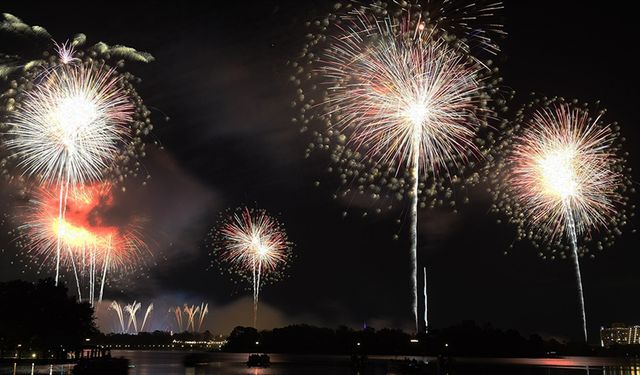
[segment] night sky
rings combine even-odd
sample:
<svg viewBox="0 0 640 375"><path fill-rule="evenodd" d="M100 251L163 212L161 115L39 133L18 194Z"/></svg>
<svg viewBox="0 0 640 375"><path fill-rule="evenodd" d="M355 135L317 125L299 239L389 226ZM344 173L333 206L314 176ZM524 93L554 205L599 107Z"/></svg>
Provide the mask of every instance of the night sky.
<svg viewBox="0 0 640 375"><path fill-rule="evenodd" d="M135 182L119 198L122 209L146 217L145 236L154 257L145 272L107 290L106 297L126 301L135 299L162 305L210 302L207 329L227 334L234 325L251 325L250 292L237 287L214 269L208 270L210 258L203 241L223 210L243 204L261 207L277 215L286 227L296 255L285 279L262 290L260 328L303 322L334 327L338 325L411 328L408 239L406 225L395 223L407 213L361 216L362 208L330 199L337 187L326 171L326 158L303 159L308 140L291 121L293 89L287 82L291 70L285 63L296 55L304 40L304 21L327 14L333 3L320 1L218 2L152 1L61 3L5 0L0 10L21 17L27 24L44 26L59 42L83 31L92 43L122 44L153 53L157 61L148 65L131 63L127 66L143 80L138 90L154 113L155 137L163 146L141 160L152 177L146 188ZM578 339L581 333L574 276L571 261L543 261L527 243L518 243L509 256L502 253L514 240L514 228L496 223L497 217L489 212L490 198L479 185L459 214L426 210L420 211L419 261L428 267L430 323L439 328L470 319L500 327ZM637 118L640 99L635 50L639 35L631 5L580 1L506 1L502 21L509 36L501 42L503 53L498 62L507 85L518 92L512 107L525 102L532 91L592 102L599 99L609 111L606 120L620 122L631 157L630 165L637 170L640 135ZM625 235L615 246L582 263L589 332L594 341L600 326L613 322L640 323L637 235L627 226ZM7 227L15 224L6 220L0 240L0 280L44 277L21 264ZM2 194L3 209L15 209L9 193ZM156 328L162 328L164 313L157 307Z"/></svg>

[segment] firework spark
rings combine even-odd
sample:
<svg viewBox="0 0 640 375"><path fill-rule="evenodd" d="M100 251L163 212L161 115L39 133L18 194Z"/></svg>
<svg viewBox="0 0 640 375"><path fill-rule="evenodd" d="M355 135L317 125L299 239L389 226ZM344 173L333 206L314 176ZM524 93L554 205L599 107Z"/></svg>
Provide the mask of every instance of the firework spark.
<svg viewBox="0 0 640 375"><path fill-rule="evenodd" d="M584 339L587 340L587 325L579 257L588 250L579 244L580 239L591 240L594 233L618 232L618 228L626 222L626 207L627 199L624 195L630 183L625 174L625 160L620 154L619 136L614 127L601 123L602 112L593 118L587 108L569 104L559 99L554 99L538 105L533 112L526 115L521 111L513 131L508 135L499 151L508 155L491 168L497 166L495 176L499 179L494 196L497 202L496 209L507 214L512 222L517 224L520 238L531 238L536 245L544 242L554 255L559 247L562 251L563 238L568 241L577 281L581 316Z"/></svg>
<svg viewBox="0 0 640 375"><path fill-rule="evenodd" d="M225 268L230 272L244 279L250 279L252 283L254 306L254 326L256 326L259 295L261 288L266 282L274 280L281 275L282 270L286 267L291 255L291 244L287 239L284 229L276 220L268 215L265 210L250 209L246 207L238 210L225 220L214 234L214 240L216 249L215 258Z"/></svg>
<svg viewBox="0 0 640 375"><path fill-rule="evenodd" d="M296 121L306 130L311 120L320 120L327 128L314 134L316 140L308 149L332 149L332 161L337 164L341 179L345 185L355 181L361 194L369 188L375 200L379 198L383 187L395 192L393 197L400 199L406 194L410 199L412 312L418 331L417 229L418 207L443 203L435 193L445 191L446 197L451 197L449 185L462 182L466 167L481 156L480 131L487 128L487 121L494 111L487 105L491 100L490 92L495 83L487 65L469 54L470 46L463 39L454 44L445 34L450 25L446 12L456 12L444 5L432 13L410 6L392 12L386 3L381 6L349 6L345 13L322 21L321 28L332 30L310 36L301 62L294 63L297 73L310 84L301 86L301 79L294 77L293 81L297 84L301 115ZM487 15L502 5L496 3L486 7ZM464 8L472 12L481 9L474 5ZM487 37L481 44L490 42Z"/></svg>

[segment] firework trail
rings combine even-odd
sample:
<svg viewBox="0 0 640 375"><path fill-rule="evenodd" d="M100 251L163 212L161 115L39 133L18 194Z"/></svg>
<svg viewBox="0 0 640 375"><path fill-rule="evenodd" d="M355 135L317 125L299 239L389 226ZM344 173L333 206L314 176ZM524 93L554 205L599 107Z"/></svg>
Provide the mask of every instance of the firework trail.
<svg viewBox="0 0 640 375"><path fill-rule="evenodd" d="M171 308L169 309L169 313L173 313L175 318L177 327L179 332L183 332L183 327L182 310L180 306L175 306L177 307Z"/></svg>
<svg viewBox="0 0 640 375"><path fill-rule="evenodd" d="M132 84L138 79L129 73L122 73L106 64L111 59L116 59L118 69L122 69L125 61L149 62L154 60L151 55L125 46L110 46L101 42L83 49L87 37L83 34L77 34L72 41L57 44L43 27L26 25L22 20L9 14L1 14L0 29L33 39L36 45L49 44L50 48L42 56L52 56L46 59L26 60L19 57L0 61L0 78L12 79L12 89L1 96L3 117L0 127L1 133L6 139L2 145L9 161L14 164L7 170L18 169L24 175L35 178L48 187L55 186L58 190L58 217L61 222L65 219L66 202L75 186L106 180L122 181L129 175L137 176L139 169L137 158L145 155L145 138L152 128L148 111ZM61 257L65 255L61 243L56 243L55 280L59 280ZM93 268L90 272L92 283L97 282ZM77 264L71 263L77 280ZM95 290L88 293L91 300L95 299ZM89 268L96 265L89 262Z"/></svg>
<svg viewBox="0 0 640 375"><path fill-rule="evenodd" d="M424 307L424 320L425 332L428 332L428 315L427 294L427 276L426 267L424 267L423 270L423 274L424 278L423 283L423 287Z"/></svg>
<svg viewBox="0 0 640 375"><path fill-rule="evenodd" d="M604 235L604 243L610 245L613 241L613 236L621 233L619 228L627 222L628 198L624 196L629 190L631 183L627 175L617 127L602 123L602 111L593 116L587 107L566 103L561 97L549 100L537 101L530 112L522 110L497 151L507 155L489 166L495 170L494 210L507 214L510 222L516 224L519 238L530 238L538 248L542 245L551 252L552 258L568 256L572 258L578 289L580 313L584 340L587 341L587 324L579 257L589 250L580 246L579 239L589 242L596 231ZM604 244L599 240L597 247L602 250ZM563 245L563 238L569 243L568 248Z"/></svg>
<svg viewBox="0 0 640 375"><path fill-rule="evenodd" d="M115 311L120 325L121 333L130 333L137 334L143 331L150 315L153 310L153 303L150 303L147 308L143 317L142 324L138 329L138 313L142 307L142 303L134 301L133 303L122 306L116 301L112 301L109 308L110 309ZM127 322L125 325L125 316L126 318ZM134 330L131 330L132 326Z"/></svg>
<svg viewBox="0 0 640 375"><path fill-rule="evenodd" d="M121 330L120 332L123 333L126 331L125 327L123 310L119 303L113 300L109 308L115 311L117 315Z"/></svg>
<svg viewBox="0 0 640 375"><path fill-rule="evenodd" d="M148 317L150 313L153 309L153 303L151 303L147 308L144 316L142 324L140 328L140 331L144 331L145 325L147 321Z"/></svg>
<svg viewBox="0 0 640 375"><path fill-rule="evenodd" d="M133 324L134 332L138 333L137 318L137 313L138 311L141 307L141 303L135 301L131 304L129 304L124 307L124 311L128 313L129 317L127 324L127 330L128 332Z"/></svg>
<svg viewBox="0 0 640 375"><path fill-rule="evenodd" d="M253 296L254 327L257 326L257 314L260 291L265 282L273 281L280 277L290 258L292 245L287 239L283 226L263 210L244 208L237 209L232 215L224 219L218 230L212 231L213 240L215 249L214 258L220 264L221 268L243 279L250 279L252 284Z"/></svg>
<svg viewBox="0 0 640 375"><path fill-rule="evenodd" d="M439 201L435 197L437 191L445 190L447 198L452 196L446 185L459 184L466 165L473 165L472 161L481 157L483 152L478 144L481 129L486 128L487 120L493 112L487 105L491 100L489 93L495 83L488 66L468 53L471 47L464 39L455 44L445 37L449 28L458 29L451 20L465 12L489 13L501 7L500 2L481 7L469 4L466 11L449 5L438 7L433 14L410 5L393 12L385 2L382 6L354 6L350 2L344 14L330 16L320 23L323 30L331 26L332 32L322 32L310 36L301 61L293 64L297 74L292 80L298 85L298 99L302 115L296 120L306 130L311 119L323 123L327 129L314 133L316 140L308 149L333 149L331 157L343 183L347 184L350 177L360 185L357 190L361 194L369 187L375 200L380 197L382 186L410 198L410 246L412 297L412 310L417 332L419 328L418 303L417 233L418 209L427 200ZM485 50L497 50L489 47L490 39L482 32L478 40ZM305 95L302 79L308 81L310 95Z"/></svg>
<svg viewBox="0 0 640 375"><path fill-rule="evenodd" d="M192 331L195 331L195 318L198 313L200 309L200 307L199 306L191 305L192 306L185 305L183 309L187 317L187 330L189 330L190 326Z"/></svg>
<svg viewBox="0 0 640 375"><path fill-rule="evenodd" d="M208 313L209 312L208 307L208 303L206 304L202 303L200 307L200 312L198 322L198 331L201 331L202 327L205 317Z"/></svg>

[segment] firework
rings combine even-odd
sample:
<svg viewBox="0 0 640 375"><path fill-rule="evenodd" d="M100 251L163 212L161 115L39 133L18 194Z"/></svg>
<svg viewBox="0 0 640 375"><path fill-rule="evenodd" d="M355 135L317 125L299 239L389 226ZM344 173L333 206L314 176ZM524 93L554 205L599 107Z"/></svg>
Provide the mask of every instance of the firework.
<svg viewBox="0 0 640 375"><path fill-rule="evenodd" d="M180 306L173 307L169 309L169 313L174 315L177 331L180 332L186 331L193 332L197 332L201 331L204 320L209 311L208 308L208 303L203 303L200 305L192 305L184 304L182 307ZM185 328L184 324L185 317L187 324Z"/></svg>
<svg viewBox="0 0 640 375"><path fill-rule="evenodd" d="M314 131L314 142L309 145L308 155L315 149L330 150L332 160L343 184L348 187L342 195L347 195L355 185L357 194L369 193L373 199L384 198L388 202L408 196L410 200L412 311L418 331L417 254L417 220L419 207L441 205L453 195L451 185L463 185L476 182L478 175L467 172L482 155L488 120L494 112L490 106L497 81L487 64L470 55L471 40L463 38L453 41L447 30L455 32L466 27L454 27L456 15L476 11L487 16L501 5L452 7L443 4L432 12L408 4L397 9L386 3L369 7L348 4L344 12L338 12L317 23L321 30L316 34L310 33L301 59L291 65L297 70L291 80L296 84L298 96L294 104L300 108L300 116L294 119L306 132L312 121L324 125L323 129ZM484 32L477 40L484 50L496 50Z"/></svg>
<svg viewBox="0 0 640 375"><path fill-rule="evenodd" d="M153 303L150 303L146 308L142 323L140 327L138 327L138 312L141 311L142 303L135 301L132 304L122 305L116 301L112 301L108 309L115 311L120 328L120 333L127 333L138 334L139 332L143 332L150 315L153 310ZM124 322L126 317L126 323Z"/></svg>
<svg viewBox="0 0 640 375"><path fill-rule="evenodd" d="M121 330L120 332L123 333L125 332L125 330L124 315L122 307L117 301L112 301L111 306L110 304L109 309L114 311L116 313Z"/></svg>
<svg viewBox="0 0 640 375"><path fill-rule="evenodd" d="M63 249L62 260L64 265L72 269L77 284L78 298L82 300L82 280L88 278L88 295L86 299L92 304L96 300L101 302L108 274L114 272L124 272L133 269L142 262L147 252L147 248L140 236L137 223L133 220L129 225L117 225L104 222L103 212L114 205L111 184L97 184L95 185L74 187L64 202L60 202L60 196L43 187L30 202L23 218L26 224L21 226L22 237L29 242L27 246L32 255L43 263L56 254L57 249ZM60 205L64 205L65 217L61 219L58 214Z"/></svg>
<svg viewBox="0 0 640 375"><path fill-rule="evenodd" d="M423 288L424 308L424 315L423 319L424 319L425 332L428 332L428 314L427 293L427 276L426 267L423 267Z"/></svg>
<svg viewBox="0 0 640 375"><path fill-rule="evenodd" d="M536 247L542 248L540 255L564 258L568 256L572 258L578 286L580 310L584 339L587 340L587 326L579 259L589 251L586 244L593 241L597 234L605 238L596 242L598 250L611 243L628 219L628 194L631 185L626 169L617 126L605 124L602 119L604 111L595 113L588 107L566 102L560 98L540 100L520 111L512 126L505 133L505 138L494 150L506 156L498 157L490 164L491 176L496 187L493 193L495 202L494 209L507 215L509 221L517 226L519 239L530 238Z"/></svg>
<svg viewBox="0 0 640 375"><path fill-rule="evenodd" d="M283 226L263 210L245 208L237 210L222 222L218 228L211 232L215 249L212 254L222 269L244 280L251 280L252 284L254 306L254 327L257 323L257 313L260 290L267 283L278 279L287 265L291 255L291 244L287 239Z"/></svg>
<svg viewBox="0 0 640 375"><path fill-rule="evenodd" d="M150 303L147 308L144 315L142 325L141 324L140 331L143 332L147 321L150 314L153 310L153 303Z"/></svg>
<svg viewBox="0 0 640 375"><path fill-rule="evenodd" d="M136 176L140 167L137 158L145 155L144 138L152 128L148 111L132 85L137 79L130 74L121 71L125 60L148 62L153 60L152 55L122 46L110 46L101 42L83 49L86 39L84 34L77 34L72 40L58 45L43 27L27 25L13 15L3 14L0 20L0 28L33 38L39 47L44 40L51 47L42 53L42 58L30 59L15 57L0 60L0 77L9 80L9 89L3 93L0 121L0 129L5 138L0 151L7 166L2 172L14 173L15 169L48 185L58 187L60 199L59 216L60 222L65 218L64 203L74 185L108 179L120 182L130 175ZM58 244L56 254L56 283L60 272L61 248ZM108 59L121 58L114 67L108 65Z"/></svg>
<svg viewBox="0 0 640 375"><path fill-rule="evenodd" d="M129 318L127 324L127 331L130 331L131 327L132 326L133 326L134 332L138 333L137 318L137 313L138 311L141 307L141 303L135 301L131 304L129 304L124 307L124 311L129 314Z"/></svg>
<svg viewBox="0 0 640 375"><path fill-rule="evenodd" d="M8 122L9 128L7 146L17 157L19 166L29 175L40 177L45 183L52 184L74 185L100 179L107 164L114 160L119 145L125 142L128 134L125 124L131 121L133 108L112 69L106 69L102 66L86 65L65 65L61 68L54 70L32 90L25 93L20 110L13 113Z"/></svg>

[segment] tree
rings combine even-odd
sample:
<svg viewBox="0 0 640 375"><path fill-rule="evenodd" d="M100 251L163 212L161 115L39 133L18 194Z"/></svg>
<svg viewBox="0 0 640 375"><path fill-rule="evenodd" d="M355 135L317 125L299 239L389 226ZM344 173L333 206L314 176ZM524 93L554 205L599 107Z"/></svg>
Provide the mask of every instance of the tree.
<svg viewBox="0 0 640 375"><path fill-rule="evenodd" d="M64 348L68 351L77 349L84 343L85 339L98 333L95 323L93 308L87 303L78 303L74 297L68 296L68 289L62 284L56 286L54 280L49 278L33 283L19 280L0 283L0 300L4 305L0 310L0 348L11 349L15 348L19 345L24 348L43 350Z"/></svg>

